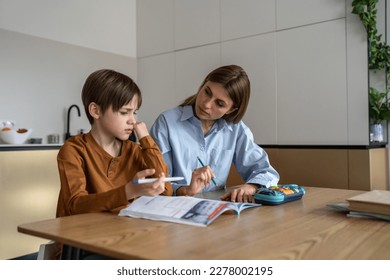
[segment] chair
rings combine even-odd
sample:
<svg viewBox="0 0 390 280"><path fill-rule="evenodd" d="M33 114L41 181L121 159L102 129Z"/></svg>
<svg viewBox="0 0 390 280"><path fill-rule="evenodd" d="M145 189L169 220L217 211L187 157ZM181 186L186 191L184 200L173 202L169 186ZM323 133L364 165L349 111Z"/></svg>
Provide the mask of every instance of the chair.
<svg viewBox="0 0 390 280"><path fill-rule="evenodd" d="M58 252L58 244L54 241L50 241L50 242L42 244L41 244L39 248L37 260L54 260L59 258L57 256Z"/></svg>

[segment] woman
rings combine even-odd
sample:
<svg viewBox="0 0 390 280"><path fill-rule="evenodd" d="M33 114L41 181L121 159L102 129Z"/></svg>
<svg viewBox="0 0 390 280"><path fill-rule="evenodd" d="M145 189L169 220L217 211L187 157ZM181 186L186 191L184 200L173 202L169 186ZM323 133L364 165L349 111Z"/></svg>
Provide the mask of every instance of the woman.
<svg viewBox="0 0 390 280"><path fill-rule="evenodd" d="M246 73L240 66L228 65L216 69L207 75L196 94L187 98L182 104L161 114L151 128L151 135L159 146L162 152L164 160L167 164L171 176L181 176L185 178L182 182L172 183L175 195L194 195L200 192L206 192L224 188L232 162L239 173L246 183L220 198L236 202L253 202L253 195L259 186L269 186L278 184L279 176L275 169L270 164L266 152L254 142L252 132L242 121L248 105L250 96L250 82Z"/></svg>

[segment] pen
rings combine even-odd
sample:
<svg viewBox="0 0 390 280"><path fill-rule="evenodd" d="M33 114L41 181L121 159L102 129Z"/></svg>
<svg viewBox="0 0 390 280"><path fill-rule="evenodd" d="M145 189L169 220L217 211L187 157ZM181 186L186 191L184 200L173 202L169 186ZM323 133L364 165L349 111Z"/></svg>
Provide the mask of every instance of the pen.
<svg viewBox="0 0 390 280"><path fill-rule="evenodd" d="M206 166L204 164L198 156L197 158L199 162L202 166L202 167ZM215 182L214 178L211 178L212 181L217 188L216 180Z"/></svg>
<svg viewBox="0 0 390 280"><path fill-rule="evenodd" d="M141 184L153 182L159 179L157 178L149 178L145 179L142 179L132 180L132 183L135 184ZM179 181L184 179L184 177L167 177L163 179L163 182L166 182Z"/></svg>

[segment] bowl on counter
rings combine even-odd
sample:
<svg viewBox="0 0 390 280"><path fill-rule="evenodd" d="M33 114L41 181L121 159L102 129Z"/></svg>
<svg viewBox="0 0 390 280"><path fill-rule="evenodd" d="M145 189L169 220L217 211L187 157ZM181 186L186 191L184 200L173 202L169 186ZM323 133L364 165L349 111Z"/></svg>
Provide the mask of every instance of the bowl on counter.
<svg viewBox="0 0 390 280"><path fill-rule="evenodd" d="M4 143L9 144L21 144L25 143L32 132L32 129L16 129L18 130L12 129L5 129L3 128L0 132L0 138Z"/></svg>
<svg viewBox="0 0 390 280"><path fill-rule="evenodd" d="M0 123L0 129L7 128L13 128L15 124L15 121L9 120L1 120Z"/></svg>

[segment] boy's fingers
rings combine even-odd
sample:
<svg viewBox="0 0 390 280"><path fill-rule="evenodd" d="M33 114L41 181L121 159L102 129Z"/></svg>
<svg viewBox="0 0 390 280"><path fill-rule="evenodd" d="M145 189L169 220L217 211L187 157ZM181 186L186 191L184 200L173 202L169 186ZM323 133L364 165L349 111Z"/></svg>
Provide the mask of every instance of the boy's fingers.
<svg viewBox="0 0 390 280"><path fill-rule="evenodd" d="M148 176L154 175L155 171L154 169L146 169L141 171L140 171L135 175L135 179L142 179Z"/></svg>

